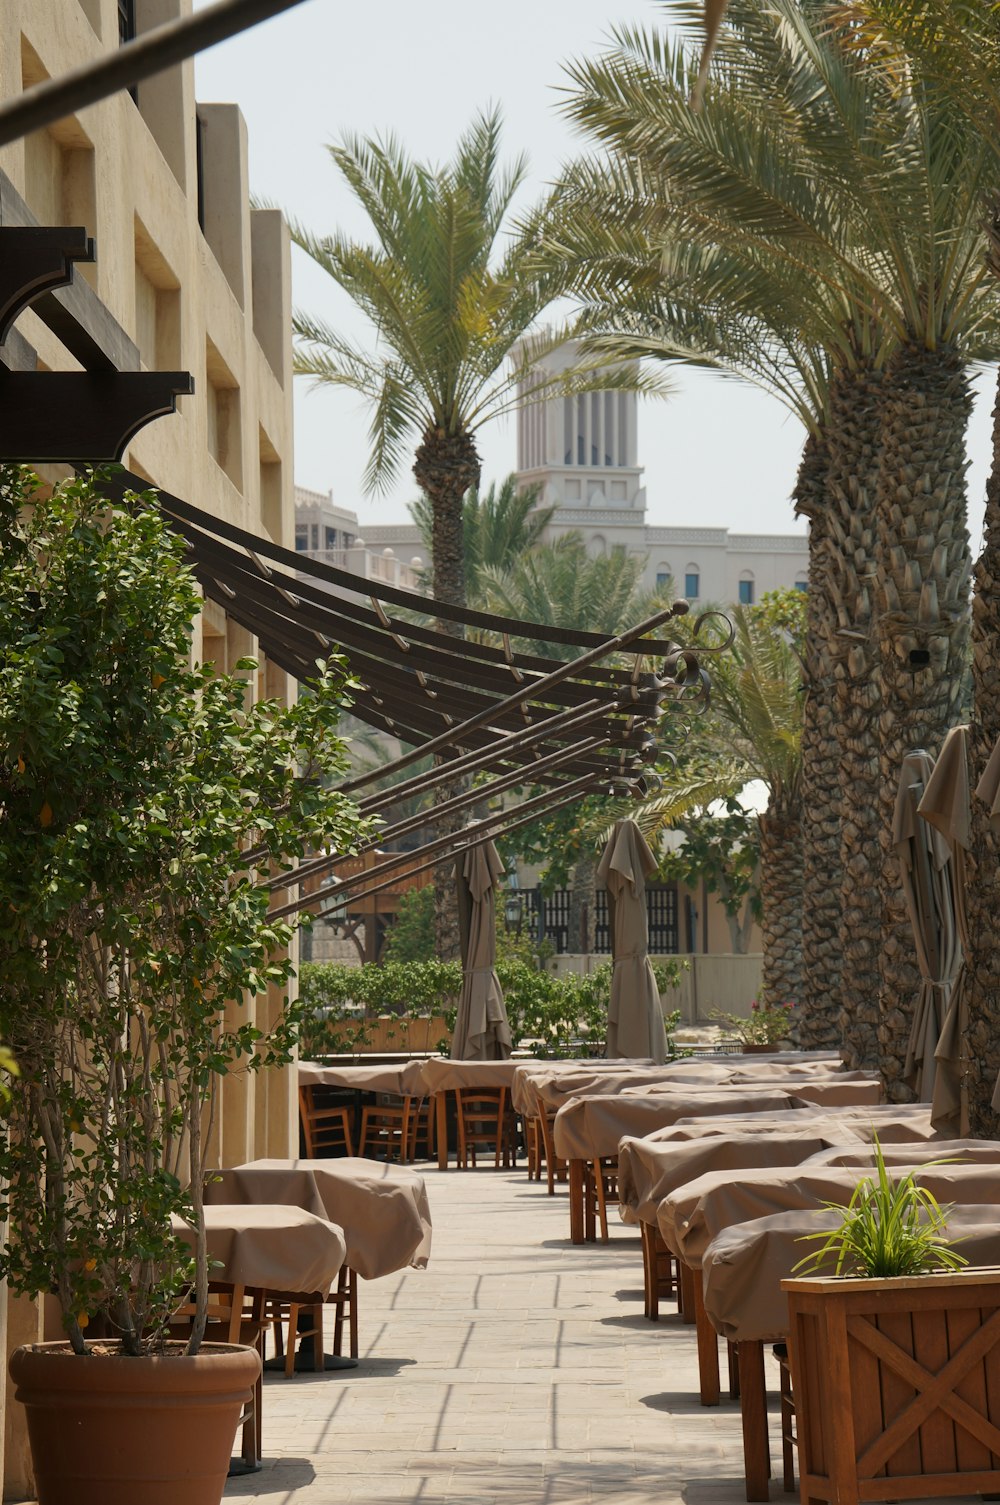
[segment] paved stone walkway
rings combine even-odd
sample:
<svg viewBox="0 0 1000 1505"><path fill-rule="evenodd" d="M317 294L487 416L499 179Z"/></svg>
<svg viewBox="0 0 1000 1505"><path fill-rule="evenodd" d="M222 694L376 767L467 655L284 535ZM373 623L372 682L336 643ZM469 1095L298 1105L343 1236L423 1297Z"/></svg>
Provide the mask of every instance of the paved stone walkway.
<svg viewBox="0 0 1000 1505"><path fill-rule="evenodd" d="M574 1249L568 1242L565 1191L551 1199L522 1172L426 1172L434 1226L434 1247L429 1268L359 1285L361 1366L347 1375L267 1376L264 1406L264 1470L229 1485L226 1498L265 1496L275 1505L373 1505L377 1502L463 1501L468 1505L577 1505L626 1500L635 1505L725 1505L743 1501L740 1423L734 1404L707 1411L697 1401L693 1329L680 1327L674 1315L651 1325L642 1317L642 1275L638 1235L618 1225L609 1244ZM772 1497L787 1500L776 1481Z"/></svg>
<svg viewBox="0 0 1000 1505"><path fill-rule="evenodd" d="M260 1473L228 1484L226 1499L263 1497L272 1505L436 1505L436 1501L481 1505L744 1505L740 1413L731 1401L711 1410L699 1406L694 1333L670 1313L654 1325L642 1317L642 1274L638 1235L614 1222L609 1244L575 1248L568 1243L566 1192L551 1198L523 1172L442 1172L426 1169L434 1227L434 1247L429 1268L359 1285L361 1365L349 1374L267 1376L264 1404L264 1467ZM792 1504L781 1488L777 1400L772 1396L772 1501ZM769 1382L776 1383L777 1367L769 1360Z"/></svg>

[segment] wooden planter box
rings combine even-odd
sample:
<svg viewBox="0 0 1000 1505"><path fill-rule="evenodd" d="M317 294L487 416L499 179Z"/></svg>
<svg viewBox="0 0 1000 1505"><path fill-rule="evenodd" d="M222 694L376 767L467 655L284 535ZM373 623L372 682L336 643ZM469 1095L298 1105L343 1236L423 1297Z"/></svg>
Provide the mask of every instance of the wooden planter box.
<svg viewBox="0 0 1000 1505"><path fill-rule="evenodd" d="M790 1314L789 1345L797 1422L802 1502L840 1505L973 1494L1000 1495L1000 1269L975 1269L958 1273L888 1280L821 1278L782 1281Z"/></svg>
<svg viewBox="0 0 1000 1505"><path fill-rule="evenodd" d="M328 1036L331 1051L359 1054L410 1053L433 1053L442 1039L450 1036L451 1032L443 1015L412 1017L385 1016L339 1022L328 1027Z"/></svg>

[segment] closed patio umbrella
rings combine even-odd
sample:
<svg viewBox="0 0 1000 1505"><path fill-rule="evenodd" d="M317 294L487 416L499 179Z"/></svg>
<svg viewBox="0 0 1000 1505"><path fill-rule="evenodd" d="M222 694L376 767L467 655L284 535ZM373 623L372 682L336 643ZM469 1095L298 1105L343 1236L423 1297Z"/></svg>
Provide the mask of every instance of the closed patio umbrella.
<svg viewBox="0 0 1000 1505"><path fill-rule="evenodd" d="M946 838L935 824L919 818L918 807L935 767L929 753L914 750L903 759L893 821L892 841L900 861L901 881L922 980L915 1003L903 1076L921 1101L932 1101L937 1064L935 1055L960 958L952 882L950 851Z"/></svg>
<svg viewBox="0 0 1000 1505"><path fill-rule="evenodd" d="M968 767L968 727L962 726L950 730L918 803L919 814L943 839L948 847L952 907L959 948L965 947L969 926L965 910L965 854L971 843L971 819ZM963 1136L968 1133L968 1109L963 1083L962 1051L965 1026L962 968L964 957L959 949L952 984L934 1053L935 1072L931 1095L933 1127Z"/></svg>
<svg viewBox="0 0 1000 1505"><path fill-rule="evenodd" d="M505 871L493 842L487 840L471 847L457 862L457 882L463 968L463 978L453 1038L452 1055L455 1059L478 1060L504 1059L510 1056L512 1043L503 994L495 969L496 949L495 924L496 889Z"/></svg>
<svg viewBox="0 0 1000 1505"><path fill-rule="evenodd" d="M993 831L1000 832L1000 740L998 740L975 791L976 795L990 807L989 823ZM998 1077L991 1103L994 1110L1000 1114L1000 1077Z"/></svg>
<svg viewBox="0 0 1000 1505"><path fill-rule="evenodd" d="M646 877L656 869L656 859L634 821L618 820L598 865L597 878L607 889L613 960L613 967L606 1050L607 1057L651 1058L656 1063L664 1062L668 1052L658 987L648 955L648 930L645 899Z"/></svg>

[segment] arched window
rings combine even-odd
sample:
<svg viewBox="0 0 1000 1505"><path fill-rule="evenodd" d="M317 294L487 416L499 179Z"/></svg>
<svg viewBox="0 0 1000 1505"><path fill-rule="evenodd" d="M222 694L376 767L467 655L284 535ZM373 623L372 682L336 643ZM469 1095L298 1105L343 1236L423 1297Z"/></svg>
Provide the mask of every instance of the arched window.
<svg viewBox="0 0 1000 1505"><path fill-rule="evenodd" d="M804 574L798 574L794 583L795 589L804 592L808 590L808 577Z"/></svg>
<svg viewBox="0 0 1000 1505"><path fill-rule="evenodd" d="M688 600L697 600L700 596L700 570L698 564L690 563L686 566L684 581L684 597Z"/></svg>
<svg viewBox="0 0 1000 1505"><path fill-rule="evenodd" d="M749 606L754 604L755 598L755 589L753 572L743 571L740 576L738 587L738 600L740 605Z"/></svg>
<svg viewBox="0 0 1000 1505"><path fill-rule="evenodd" d="M599 557L604 556L607 552L607 547L605 538L601 535L596 534L591 537L588 546L588 551L592 557Z"/></svg>
<svg viewBox="0 0 1000 1505"><path fill-rule="evenodd" d="M656 566L655 583L657 588L666 587L671 583L673 577L671 569L668 563L662 561Z"/></svg>

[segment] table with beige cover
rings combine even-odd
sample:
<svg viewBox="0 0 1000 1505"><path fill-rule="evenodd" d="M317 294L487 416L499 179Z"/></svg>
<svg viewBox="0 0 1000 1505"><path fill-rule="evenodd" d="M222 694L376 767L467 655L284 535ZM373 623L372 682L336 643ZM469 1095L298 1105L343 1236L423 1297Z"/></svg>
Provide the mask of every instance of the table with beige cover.
<svg viewBox="0 0 1000 1505"><path fill-rule="evenodd" d="M346 1265L367 1281L410 1267L425 1268L431 1251L432 1224L423 1176L408 1168L352 1156L332 1159L261 1159L214 1173L206 1186L206 1202L301 1209L340 1226L346 1243Z"/></svg>
<svg viewBox="0 0 1000 1505"><path fill-rule="evenodd" d="M531 1059L460 1060L445 1058L438 1058L420 1063L420 1082L423 1094L434 1099L436 1118L436 1130L439 1170L449 1169L447 1127L447 1095L459 1088L468 1089L505 1087L510 1090L517 1069Z"/></svg>
<svg viewBox="0 0 1000 1505"><path fill-rule="evenodd" d="M788 1210L815 1208L828 1201L845 1206L860 1180L858 1168L805 1164L800 1166L744 1171L737 1179L729 1172L714 1172L694 1180L663 1199L656 1219L664 1243L690 1266L700 1268L705 1249L723 1228ZM967 1164L920 1164L930 1159L941 1160L938 1146L918 1148L907 1164L913 1167L916 1181L930 1191L940 1203L961 1202L969 1203L996 1202L1000 1184L1000 1145L996 1160Z"/></svg>
<svg viewBox="0 0 1000 1505"><path fill-rule="evenodd" d="M395 1064L364 1064L326 1065L319 1063L300 1061L297 1066L299 1086L327 1086L362 1092L386 1092L402 1096L406 1095L423 1096L424 1092L422 1081L423 1061L412 1061Z"/></svg>
<svg viewBox="0 0 1000 1505"><path fill-rule="evenodd" d="M619 1142L626 1134L638 1137L683 1118L725 1114L736 1110L768 1112L794 1105L789 1093L745 1086L733 1088L724 1085L705 1086L703 1090L664 1087L657 1093L628 1096L621 1092L615 1095L597 1094L570 1098L556 1113L553 1126L554 1153L568 1162L570 1237L575 1245L586 1241L586 1194L588 1166L608 1157L617 1156Z"/></svg>
<svg viewBox="0 0 1000 1505"><path fill-rule="evenodd" d="M832 1076L825 1078L791 1077L783 1075L733 1078L711 1086L720 1090L785 1091L793 1100L792 1106L803 1104L832 1109L844 1107L875 1107L881 1102L881 1084L876 1078L869 1076L854 1080ZM622 1096L640 1096L657 1093L662 1089L659 1085L642 1084L624 1087ZM709 1084L698 1084L702 1089Z"/></svg>
<svg viewBox="0 0 1000 1505"><path fill-rule="evenodd" d="M209 1204L203 1208L209 1259L215 1267L211 1277L238 1286L275 1293L326 1293L334 1284L346 1259L347 1246L342 1229L323 1217L296 1206ZM194 1247L194 1230L181 1217L172 1217L172 1231Z"/></svg>
<svg viewBox="0 0 1000 1505"><path fill-rule="evenodd" d="M737 1346L747 1500L768 1500L769 1461L764 1352L764 1345L785 1338L789 1327L788 1303L780 1282L790 1277L812 1246L802 1240L815 1232L831 1232L840 1224L839 1214L821 1209L794 1209L723 1229L705 1250L700 1283L704 1313L713 1330ZM994 1205L959 1204L949 1213L948 1232L972 1267L1000 1265L1000 1213Z"/></svg>

